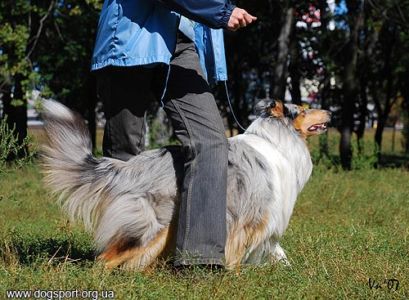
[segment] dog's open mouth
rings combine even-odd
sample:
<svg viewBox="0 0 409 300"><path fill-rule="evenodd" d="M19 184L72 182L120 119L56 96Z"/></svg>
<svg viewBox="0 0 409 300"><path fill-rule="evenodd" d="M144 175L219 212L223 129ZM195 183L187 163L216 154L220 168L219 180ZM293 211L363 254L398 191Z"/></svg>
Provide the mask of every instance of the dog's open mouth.
<svg viewBox="0 0 409 300"><path fill-rule="evenodd" d="M315 124L309 127L308 130L308 131L312 132L317 131L323 131L327 130L327 123L318 123L320 124Z"/></svg>

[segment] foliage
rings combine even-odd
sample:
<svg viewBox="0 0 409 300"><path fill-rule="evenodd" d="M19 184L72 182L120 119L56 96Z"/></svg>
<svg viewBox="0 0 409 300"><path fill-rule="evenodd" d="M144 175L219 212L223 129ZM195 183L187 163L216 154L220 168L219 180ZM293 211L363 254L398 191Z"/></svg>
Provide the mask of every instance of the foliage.
<svg viewBox="0 0 409 300"><path fill-rule="evenodd" d="M25 78L25 91L30 91L34 88L41 89L47 96L54 95L63 100L66 93L70 94L81 88L81 73L89 69L90 59L98 17L98 12L102 5L102 1L93 0L81 1L27 1L20 0L16 1L2 1L0 5L0 56L0 86L13 85L13 81L18 73ZM62 80L70 76L70 80ZM78 80L73 82L73 78Z"/></svg>
<svg viewBox="0 0 409 300"><path fill-rule="evenodd" d="M26 1L22 0L12 1L7 0L0 3L0 21L1 25L0 30L0 92L8 92L7 88L15 89L17 85L22 85L22 92L19 96L23 97L27 93L38 86L40 78L37 62L35 58L35 54L41 41L43 27L44 23L51 13L55 1ZM24 100L18 97L14 96L16 100Z"/></svg>
<svg viewBox="0 0 409 300"><path fill-rule="evenodd" d="M23 74L27 76L31 71L30 64L26 56L27 45L29 38L29 34L30 28L25 24L27 19L22 16L25 16L35 9L28 1L2 1L0 4L0 22L2 25L0 28L0 67L0 87L2 87L6 84L11 84L16 74Z"/></svg>
<svg viewBox="0 0 409 300"><path fill-rule="evenodd" d="M352 164L352 169L356 170L367 169L372 169L376 166L378 162L378 158L377 153L378 153L377 144L373 142L369 143L364 143L360 145L361 147L373 149L368 153L370 154L364 153L361 152L363 151L360 151L357 143L353 143L352 146L353 153Z"/></svg>
<svg viewBox="0 0 409 300"><path fill-rule="evenodd" d="M248 10L259 18L254 25L233 33L226 32L226 51L228 60L229 78L228 84L235 112L241 124L247 126L256 100L266 97L282 96L286 86L293 101L298 103L307 96L312 100L311 105L334 110L333 126L340 129L344 136L346 153L352 152L351 139L354 134L362 140L368 117L368 104L375 104L378 125L375 140L381 152L383 130L387 124L392 107L401 95L405 100L400 103L409 103L409 26L405 16L409 15L409 0L368 1L356 0L335 1L335 11L326 0L310 1L279 0L257 1L238 0L236 4ZM94 82L89 70L91 57L102 0L40 1L9 0L0 2L0 94L9 95L14 104L24 103L26 93L34 88L40 90L45 97L52 97L82 112L91 124L95 105ZM231 133L238 131L227 105L224 88L220 86L215 91L219 105Z"/></svg>
<svg viewBox="0 0 409 300"><path fill-rule="evenodd" d="M36 61L42 76L41 87L48 87L42 90L47 93L46 97L51 97L78 109L83 112L88 102L88 78L90 74L91 56L97 27L99 10L101 7L101 1L75 1L60 1L55 5L52 16L50 17L48 25L44 29L43 34L44 38L38 46L38 52L36 56Z"/></svg>
<svg viewBox="0 0 409 300"><path fill-rule="evenodd" d="M243 6L260 18L255 25L227 36L228 59L230 75L229 79L235 111L239 116L241 123L248 124L247 116L251 113L255 102L258 98L278 96L272 91L279 80L276 76L284 76L287 80L287 87L291 95L292 101L297 103L308 93L313 106L331 108L334 112L332 125L339 129L342 134L344 144L340 152L346 167L350 166L353 158L351 139L354 134L361 140L369 119L368 104L374 105L377 116L377 132L374 139L377 144L379 163L383 132L393 106L401 94L408 99L409 93L403 91L409 84L409 50L408 27L405 15L409 15L409 1L366 1L358 0L336 1L335 8L330 8L326 0L316 1L275 1L251 2L238 0L238 6ZM282 29L289 21L286 12L289 8L293 10L295 17L292 21L291 40L284 48L280 48ZM287 58L288 67L277 73L282 50ZM236 126L228 114L229 126ZM226 106L223 100L219 102L222 108ZM221 94L220 99L225 99Z"/></svg>
<svg viewBox="0 0 409 300"><path fill-rule="evenodd" d="M11 156L16 156L20 151L24 151L31 145L32 145L30 137L25 138L23 144L20 144L17 137L13 134L13 129L9 129L7 122L7 118L3 119L0 119L0 174L4 172L6 168L7 162ZM17 166L21 166L28 162L33 158L36 153L36 150L32 148L33 151L30 152L30 155L27 155L22 158L13 162Z"/></svg>
<svg viewBox="0 0 409 300"><path fill-rule="evenodd" d="M360 146L358 148L358 141L354 140L352 143L352 149L353 155L351 163L351 170L364 170L373 169L377 165L378 161L377 152L377 148L376 144L372 141L365 140L360 142ZM334 153L334 151L329 152L324 156L322 152L318 147L312 150L311 153L312 160L315 166L321 170L339 170L341 167L341 163L338 154ZM333 138L326 143L330 143L329 148L334 149L339 141ZM362 151L363 148L367 151Z"/></svg>

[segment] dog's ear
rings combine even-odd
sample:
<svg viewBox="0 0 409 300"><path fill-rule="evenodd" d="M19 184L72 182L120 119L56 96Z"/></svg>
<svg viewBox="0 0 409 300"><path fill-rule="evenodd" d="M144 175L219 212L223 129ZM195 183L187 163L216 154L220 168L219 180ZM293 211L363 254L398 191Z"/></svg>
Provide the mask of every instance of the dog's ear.
<svg viewBox="0 0 409 300"><path fill-rule="evenodd" d="M271 117L280 118L284 117L284 106L282 102L278 100L270 99L263 99L258 102L255 107L255 114L258 115L262 115L264 114Z"/></svg>
<svg viewBox="0 0 409 300"><path fill-rule="evenodd" d="M270 117L277 118L284 118L285 116L285 107L282 101L278 100L273 100L270 104L267 109L267 112Z"/></svg>
<svg viewBox="0 0 409 300"><path fill-rule="evenodd" d="M267 110L271 103L271 99L263 99L259 101L258 101L255 106L254 109L254 113L257 117L258 116L262 115L267 112Z"/></svg>

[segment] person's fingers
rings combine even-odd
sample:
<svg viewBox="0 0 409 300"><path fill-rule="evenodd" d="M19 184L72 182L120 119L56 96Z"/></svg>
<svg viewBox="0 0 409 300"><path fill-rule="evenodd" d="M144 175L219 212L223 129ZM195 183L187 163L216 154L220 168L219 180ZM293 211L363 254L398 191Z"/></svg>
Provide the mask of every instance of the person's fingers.
<svg viewBox="0 0 409 300"><path fill-rule="evenodd" d="M240 20L238 15L240 14L236 11L231 17L228 24L228 29L234 31L235 31L241 27Z"/></svg>
<svg viewBox="0 0 409 300"><path fill-rule="evenodd" d="M257 19L258 18L252 15L247 12L247 16L248 16L253 20L251 21L256 21Z"/></svg>
<svg viewBox="0 0 409 300"><path fill-rule="evenodd" d="M247 14L244 15L244 19L246 20L247 25L250 24L258 18L254 17L251 15L247 13Z"/></svg>
<svg viewBox="0 0 409 300"><path fill-rule="evenodd" d="M232 28L237 29L240 27L240 22L238 18L236 17L234 17L232 21Z"/></svg>
<svg viewBox="0 0 409 300"><path fill-rule="evenodd" d="M232 31L236 31L237 29L245 27L250 24L257 19L257 18L248 13L246 10L242 9L236 7L233 11L231 16L227 25L227 29Z"/></svg>
<svg viewBox="0 0 409 300"><path fill-rule="evenodd" d="M244 16L244 14L240 16L239 19L239 23L240 27L245 27L247 24L247 22Z"/></svg>
<svg viewBox="0 0 409 300"><path fill-rule="evenodd" d="M245 17L245 16L247 13L244 9L240 9L237 11L237 15L240 25L240 27L245 27L247 25L247 21Z"/></svg>

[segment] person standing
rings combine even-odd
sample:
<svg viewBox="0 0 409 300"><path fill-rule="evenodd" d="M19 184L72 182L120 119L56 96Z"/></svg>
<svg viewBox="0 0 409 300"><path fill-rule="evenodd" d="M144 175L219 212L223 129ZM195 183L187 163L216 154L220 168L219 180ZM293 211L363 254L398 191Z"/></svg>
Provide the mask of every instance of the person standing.
<svg viewBox="0 0 409 300"><path fill-rule="evenodd" d="M257 19L245 11L223 0L105 0L100 17L97 36L92 61L92 70L96 71L98 95L102 99L106 121L103 142L103 152L106 156L126 161L144 150L145 115L151 101L155 99L160 101L172 124L175 135L181 141L184 160L184 177L181 189L181 199L176 240L176 266L193 265L223 265L226 236L226 196L228 147L224 127L208 82L227 80L222 28L234 31L251 24Z"/></svg>

